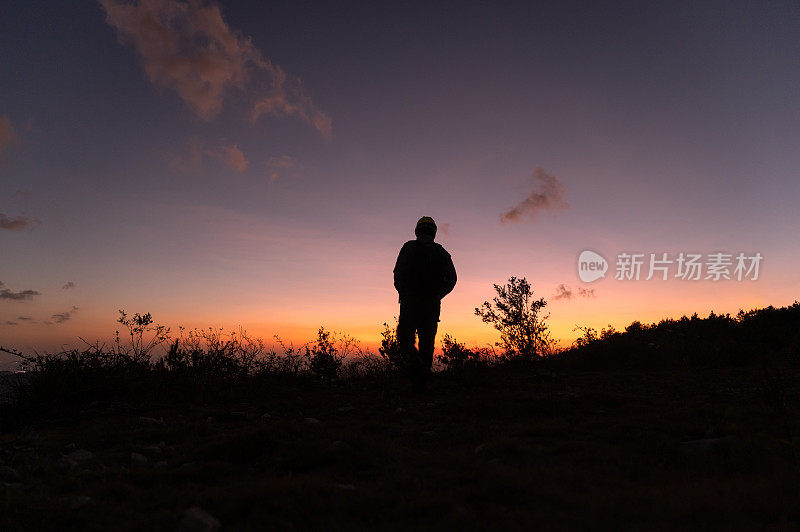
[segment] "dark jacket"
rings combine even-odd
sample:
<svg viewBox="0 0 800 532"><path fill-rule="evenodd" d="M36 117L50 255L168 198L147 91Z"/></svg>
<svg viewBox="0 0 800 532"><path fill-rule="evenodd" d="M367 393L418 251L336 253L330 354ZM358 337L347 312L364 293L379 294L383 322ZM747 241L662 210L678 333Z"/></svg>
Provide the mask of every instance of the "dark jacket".
<svg viewBox="0 0 800 532"><path fill-rule="evenodd" d="M399 253L394 270L394 285L398 292L401 301L426 301L437 302L451 292L456 284L457 276L450 254L439 244L432 241L412 240L405 243Z"/></svg>

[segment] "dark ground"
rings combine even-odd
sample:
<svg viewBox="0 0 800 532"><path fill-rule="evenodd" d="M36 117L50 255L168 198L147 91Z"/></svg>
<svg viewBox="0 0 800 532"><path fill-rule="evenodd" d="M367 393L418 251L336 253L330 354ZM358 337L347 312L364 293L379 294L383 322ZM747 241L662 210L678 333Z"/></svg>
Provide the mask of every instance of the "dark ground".
<svg viewBox="0 0 800 532"><path fill-rule="evenodd" d="M435 376L426 395L413 394L399 375L333 384L278 382L265 388L247 403L92 405L74 419L0 435L0 510L3 529L176 530L190 507L197 506L221 522L223 530L256 529L462 528L467 529L589 528L656 529L697 528L797 528L800 521L798 439L792 431L798 426L797 368L780 370L785 397L772 385L764 386L762 368L559 373L555 378L508 366Z"/></svg>

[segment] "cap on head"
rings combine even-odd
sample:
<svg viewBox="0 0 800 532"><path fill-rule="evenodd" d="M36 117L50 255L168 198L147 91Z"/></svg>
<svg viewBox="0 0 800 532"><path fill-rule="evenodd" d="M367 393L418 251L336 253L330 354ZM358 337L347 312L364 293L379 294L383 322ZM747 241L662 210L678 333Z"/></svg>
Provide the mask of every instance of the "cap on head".
<svg viewBox="0 0 800 532"><path fill-rule="evenodd" d="M416 235L424 234L426 235L435 236L437 229L436 223L433 218L426 216L422 216L418 221L416 225L415 232Z"/></svg>

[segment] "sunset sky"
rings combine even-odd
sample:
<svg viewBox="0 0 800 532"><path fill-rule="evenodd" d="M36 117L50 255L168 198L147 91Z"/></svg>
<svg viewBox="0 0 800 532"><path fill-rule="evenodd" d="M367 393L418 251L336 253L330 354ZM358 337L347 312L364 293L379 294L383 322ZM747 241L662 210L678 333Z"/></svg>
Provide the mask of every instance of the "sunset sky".
<svg viewBox="0 0 800 532"><path fill-rule="evenodd" d="M421 215L432 216L440 226L437 240L451 253L460 279L445 301L439 330L469 344L493 343L497 335L474 315L474 308L493 295L492 284L523 275L548 302L552 334L567 345L578 336L575 326L624 326L633 321L791 304L799 295L800 219L800 5L796 2L474 2L236 2L87 0L71 2L15 2L2 8L0 27L0 346L54 351L83 339L105 339L116 329L117 309L152 313L156 321L170 326L243 328L268 340L275 334L299 344L312 338L318 327L347 332L371 347L399 310L391 274L398 251ZM758 280L698 280L645 280L649 253L762 254ZM609 260L607 278L585 284L578 278L577 257L588 248ZM646 254L641 280L614 279L618 253Z"/></svg>

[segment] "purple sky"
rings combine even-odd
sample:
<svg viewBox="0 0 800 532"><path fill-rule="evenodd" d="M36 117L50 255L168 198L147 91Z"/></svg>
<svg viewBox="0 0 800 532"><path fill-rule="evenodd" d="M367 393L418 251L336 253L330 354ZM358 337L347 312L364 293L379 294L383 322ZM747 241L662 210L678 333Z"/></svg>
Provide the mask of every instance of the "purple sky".
<svg viewBox="0 0 800 532"><path fill-rule="evenodd" d="M230 3L103 0L99 2L22 2L6 8L0 20L0 250L0 345L51 350L80 336L107 337L115 328L116 309L153 313L157 321L171 325L244 327L260 335L308 339L319 325L349 332L370 343L398 311L390 274L398 251L421 215L432 215L441 226L438 239L453 255L460 283L445 301L441 330L478 344L494 338L471 310L492 295L491 284L526 275L537 294L549 299L554 335L569 342L575 325L625 325L633 320L792 303L800 287L796 276L800 149L800 6L795 2L627 2L604 6L597 2L517 3L357 3L236 1ZM576 275L576 256L584 249L599 250L611 263L619 252L762 253L761 278L752 282L616 281L611 277L585 286ZM594 297L555 298L562 283L576 295L579 287L594 289Z"/></svg>

